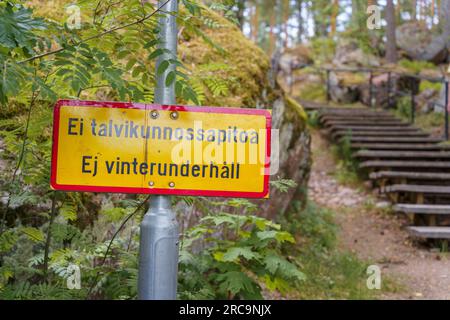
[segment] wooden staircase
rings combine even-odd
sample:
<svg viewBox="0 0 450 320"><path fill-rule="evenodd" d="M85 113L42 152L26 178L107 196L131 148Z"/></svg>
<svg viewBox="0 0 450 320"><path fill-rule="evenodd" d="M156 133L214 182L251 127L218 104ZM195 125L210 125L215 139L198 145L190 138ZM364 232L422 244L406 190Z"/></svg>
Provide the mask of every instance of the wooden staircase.
<svg viewBox="0 0 450 320"><path fill-rule="evenodd" d="M319 123L331 140L337 143L347 142L352 152L352 156L357 162L361 171L367 173L368 177L372 182L372 186L394 203L393 209L397 212L406 214L410 219L412 226L408 227L410 234L415 237L431 239L450 239L450 145L442 144L442 139L432 137L427 133L397 118L386 111L364 108L344 108L328 107L322 104L300 101L307 112L316 112Z"/></svg>

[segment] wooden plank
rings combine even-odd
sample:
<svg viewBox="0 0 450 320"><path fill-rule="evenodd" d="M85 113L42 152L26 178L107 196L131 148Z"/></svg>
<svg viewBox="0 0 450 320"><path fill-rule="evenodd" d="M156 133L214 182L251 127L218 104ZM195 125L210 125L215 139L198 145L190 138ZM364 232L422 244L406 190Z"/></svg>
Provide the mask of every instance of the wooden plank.
<svg viewBox="0 0 450 320"><path fill-rule="evenodd" d="M438 169L450 169L450 162L432 161L394 161L374 160L371 160L363 162L358 166L361 168L417 168Z"/></svg>
<svg viewBox="0 0 450 320"><path fill-rule="evenodd" d="M385 151L363 150L359 150L351 156L357 158L379 158L412 159L437 159L435 160L444 159L450 159L450 152L437 152L429 151L431 152L423 151Z"/></svg>
<svg viewBox="0 0 450 320"><path fill-rule="evenodd" d="M450 145L446 145L433 143L424 144L404 143L373 143L367 142L369 143L351 143L351 148L355 149L374 150L437 150L435 151L442 150L450 150Z"/></svg>
<svg viewBox="0 0 450 320"><path fill-rule="evenodd" d="M397 122L390 121L386 122L380 122L382 121L375 122L369 121L371 120L361 121L344 120L340 121L328 121L325 126L330 126L351 125L357 125L361 126L363 125L372 126L376 125L377 126L405 126L407 127L411 125L407 123L399 121Z"/></svg>
<svg viewBox="0 0 450 320"><path fill-rule="evenodd" d="M372 125L384 124L393 125L403 124L410 125L410 124L401 120L394 118L370 118L366 116L362 116L360 117L350 117L335 119L325 119L321 122L327 124L334 124L342 122L352 122L357 124L360 123L368 123Z"/></svg>
<svg viewBox="0 0 450 320"><path fill-rule="evenodd" d="M298 99L296 100L301 104L304 109L308 111L310 110L312 111L321 109L330 107L325 103L317 102L313 101Z"/></svg>
<svg viewBox="0 0 450 320"><path fill-rule="evenodd" d="M385 111L376 111L368 109L362 108L331 108L323 107L325 108L318 109L321 115L327 115L370 115L374 114L379 115L383 115L394 116L390 113Z"/></svg>
<svg viewBox="0 0 450 320"><path fill-rule="evenodd" d="M415 172L393 171L379 171L370 173L370 179L399 179L422 180L431 180L446 181L446 180L450 181L450 173L436 172Z"/></svg>
<svg viewBox="0 0 450 320"><path fill-rule="evenodd" d="M382 137L429 137L429 134L422 132L405 132L385 131L387 132L379 131L346 131L341 130L333 132L333 137L346 136L351 136L355 137L362 136L368 136L368 137L372 136L377 137L377 136Z"/></svg>
<svg viewBox="0 0 450 320"><path fill-rule="evenodd" d="M334 122L339 121L358 121L358 123L363 123L369 122L373 125L376 125L380 122L376 123L375 121L369 120L366 118L367 119L356 120L352 119L342 120L330 120L322 122L320 122L321 125L325 127L332 127L341 126L338 124L339 125L334 124ZM400 123L396 120L389 120L390 125L384 125L389 127L394 126L396 126ZM400 127L404 127L403 123L398 126ZM384 119L383 121L386 123L387 123Z"/></svg>
<svg viewBox="0 0 450 320"><path fill-rule="evenodd" d="M423 185L400 184L394 184L396 185L392 185L384 187L382 191L387 193L396 192L418 193L425 194L438 194L442 195L443 194L450 195L450 187L446 186Z"/></svg>
<svg viewBox="0 0 450 320"><path fill-rule="evenodd" d="M370 125L354 126L338 125L332 127L332 131L349 131L353 132L366 131L371 131L392 132L421 132L420 129L414 127L400 126L368 126Z"/></svg>
<svg viewBox="0 0 450 320"><path fill-rule="evenodd" d="M386 143L399 143L403 142L407 143L411 143L415 142L420 143L436 143L444 141L440 138L426 137L353 137L353 136L349 138L351 142L363 142Z"/></svg>
<svg viewBox="0 0 450 320"><path fill-rule="evenodd" d="M399 119L393 116L384 114L330 114L323 114L323 113L319 116L322 121L329 120L368 120L366 119L375 120L384 120L389 121L394 120L399 121Z"/></svg>
<svg viewBox="0 0 450 320"><path fill-rule="evenodd" d="M438 227L432 226L434 227L426 226L411 226L406 229L409 231L411 235L422 238L439 239L450 239L450 227Z"/></svg>
<svg viewBox="0 0 450 320"><path fill-rule="evenodd" d="M397 212L409 213L422 214L433 214L446 215L450 215L450 205L434 205L414 204L397 204L393 206L393 210Z"/></svg>

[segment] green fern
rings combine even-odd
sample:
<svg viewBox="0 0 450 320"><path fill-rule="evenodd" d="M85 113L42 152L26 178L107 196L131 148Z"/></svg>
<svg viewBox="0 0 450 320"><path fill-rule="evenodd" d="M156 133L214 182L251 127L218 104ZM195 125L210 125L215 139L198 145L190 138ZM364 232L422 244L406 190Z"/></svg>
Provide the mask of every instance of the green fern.
<svg viewBox="0 0 450 320"><path fill-rule="evenodd" d="M201 16L200 19L206 27L210 28L211 29L218 29L224 26L220 24L220 23L212 18L208 17Z"/></svg>
<svg viewBox="0 0 450 320"><path fill-rule="evenodd" d="M229 92L229 89L226 81L221 79L213 78L206 78L202 80L206 86L214 97L226 96Z"/></svg>
<svg viewBox="0 0 450 320"><path fill-rule="evenodd" d="M4 253L9 251L14 247L20 237L17 234L14 229L10 229L5 231L0 234L0 253Z"/></svg>
<svg viewBox="0 0 450 320"><path fill-rule="evenodd" d="M23 227L22 229L21 227L21 232L25 234L28 238L34 242L43 242L44 240L44 235L42 231L36 228L30 227Z"/></svg>

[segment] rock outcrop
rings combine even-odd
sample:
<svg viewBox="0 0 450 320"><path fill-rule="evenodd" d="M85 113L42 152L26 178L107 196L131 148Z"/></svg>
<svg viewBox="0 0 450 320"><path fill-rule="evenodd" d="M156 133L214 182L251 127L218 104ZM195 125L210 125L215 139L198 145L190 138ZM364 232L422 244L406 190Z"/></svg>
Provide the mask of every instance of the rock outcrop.
<svg viewBox="0 0 450 320"><path fill-rule="evenodd" d="M396 34L397 43L398 47L406 53L409 58L416 60L420 60L432 62L438 64L446 61L449 53L447 48L449 40L445 34L435 35L425 26L417 22L412 22L410 23L405 23L397 27Z"/></svg>
<svg viewBox="0 0 450 320"><path fill-rule="evenodd" d="M361 86L368 82L368 74L351 72L330 72L330 95L332 100L339 103L351 103L359 100L361 91ZM380 62L375 56L365 53L354 40L342 39L338 43L333 61L334 68L347 69L367 67L376 67L380 66Z"/></svg>

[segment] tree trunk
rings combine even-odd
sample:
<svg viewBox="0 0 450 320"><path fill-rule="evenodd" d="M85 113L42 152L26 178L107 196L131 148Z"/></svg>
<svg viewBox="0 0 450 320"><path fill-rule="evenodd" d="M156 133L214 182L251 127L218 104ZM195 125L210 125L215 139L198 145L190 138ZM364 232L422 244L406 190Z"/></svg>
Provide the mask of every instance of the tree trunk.
<svg viewBox="0 0 450 320"><path fill-rule="evenodd" d="M260 11L259 5L260 5L258 0L255 0L254 6L254 10L252 20L252 40L256 43L258 43L259 27L259 9Z"/></svg>
<svg viewBox="0 0 450 320"><path fill-rule="evenodd" d="M276 15L276 14L273 10L270 14L270 24L269 43L269 56L271 56L274 51L275 47L276 38L275 33Z"/></svg>
<svg viewBox="0 0 450 320"><path fill-rule="evenodd" d="M352 28L356 30L362 30L360 31L366 30L366 22L367 16L366 14L367 2L363 0L352 0L351 3L352 3L351 24Z"/></svg>
<svg viewBox="0 0 450 320"><path fill-rule="evenodd" d="M339 4L338 0L333 0L332 10L330 20L330 25L331 30L330 33L330 37L332 37L335 35L337 27L337 17L339 9Z"/></svg>
<svg viewBox="0 0 450 320"><path fill-rule="evenodd" d="M237 3L237 19L241 30L243 30L245 19L244 15L245 7L245 0L238 0Z"/></svg>
<svg viewBox="0 0 450 320"><path fill-rule="evenodd" d="M440 11L440 16L439 18L442 30L442 34L443 34L446 40L447 46L449 46L450 44L450 5L449 0L441 0Z"/></svg>
<svg viewBox="0 0 450 320"><path fill-rule="evenodd" d="M396 27L395 16L395 8L392 0L387 0L386 13L387 28L386 33L387 42L386 45L386 58L389 63L396 63L397 61L396 35L395 34Z"/></svg>
<svg viewBox="0 0 450 320"><path fill-rule="evenodd" d="M434 24L435 12L436 14L435 7L435 0L432 0L431 3L431 11L430 13L431 17L432 25Z"/></svg>
<svg viewBox="0 0 450 320"><path fill-rule="evenodd" d="M283 27L284 39L283 44L284 48L287 48L288 46L289 35L288 32L288 26L290 14L290 1L288 0L284 0L283 3L283 9L284 13L283 20Z"/></svg>
<svg viewBox="0 0 450 320"><path fill-rule="evenodd" d="M297 0L298 14L298 33L297 35L298 43L301 43L303 38L303 31L304 33L303 26L303 16L302 18L303 10L302 8L303 2L302 0Z"/></svg>

